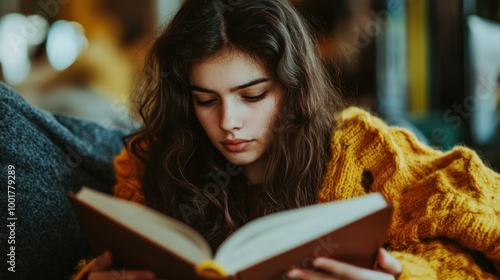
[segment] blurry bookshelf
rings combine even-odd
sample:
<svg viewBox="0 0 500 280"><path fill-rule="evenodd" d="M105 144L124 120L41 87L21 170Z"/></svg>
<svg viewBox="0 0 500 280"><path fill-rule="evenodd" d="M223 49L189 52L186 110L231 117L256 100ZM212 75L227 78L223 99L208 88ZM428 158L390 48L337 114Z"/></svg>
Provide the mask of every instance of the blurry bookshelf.
<svg viewBox="0 0 500 280"><path fill-rule="evenodd" d="M489 162L496 167L500 167L499 97L500 67L500 0L483 0L471 1L465 0L443 1L421 0L382 0L391 19L383 33L377 37L377 107L383 117L389 120L402 119L409 122L425 135L430 145L446 150L457 144L465 144L475 149ZM396 6L400 8L398 14L390 8Z"/></svg>
<svg viewBox="0 0 500 280"><path fill-rule="evenodd" d="M500 22L500 0L452 0L446 1L418 0L290 0L308 19L317 36L320 53L348 103L372 110L391 124L403 126L413 130L423 141L444 151L458 144L464 144L474 148L495 166L500 166L500 137L499 96L500 70L498 33ZM88 41L79 57L70 68L58 72L51 68L38 66L47 64L46 55L48 39L26 52L32 63L30 83L19 84L18 89L33 88L39 91L44 88L31 86L42 82L48 87L65 81L92 90L114 101L127 96L133 85L132 75L141 69L144 54L158 27L164 25L184 0L150 0L137 2L132 0L73 0L57 6L46 7L37 0L0 0L0 15L5 22L5 15L17 12L28 16L43 12L54 12L47 19L47 30L40 28L46 35L58 20L80 22L84 35ZM22 57L0 54L5 66L7 58ZM12 61L11 65L18 66L23 64ZM9 75L19 80L22 75Z"/></svg>

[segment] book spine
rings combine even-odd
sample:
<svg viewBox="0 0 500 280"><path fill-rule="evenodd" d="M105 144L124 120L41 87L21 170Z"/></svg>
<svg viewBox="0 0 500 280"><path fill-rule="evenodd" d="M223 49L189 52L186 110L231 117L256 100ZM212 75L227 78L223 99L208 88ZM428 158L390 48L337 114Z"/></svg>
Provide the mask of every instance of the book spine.
<svg viewBox="0 0 500 280"><path fill-rule="evenodd" d="M427 1L415 1L407 0L408 14L408 35L407 39L409 67L409 86L410 106L413 113L426 113L428 109L428 95L429 91L428 80L429 61L428 50L428 28Z"/></svg>

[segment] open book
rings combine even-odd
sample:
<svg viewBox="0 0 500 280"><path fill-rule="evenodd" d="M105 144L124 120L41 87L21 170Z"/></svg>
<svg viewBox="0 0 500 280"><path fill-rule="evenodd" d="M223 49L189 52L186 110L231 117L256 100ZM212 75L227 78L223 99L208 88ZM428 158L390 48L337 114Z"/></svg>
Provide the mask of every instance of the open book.
<svg viewBox="0 0 500 280"><path fill-rule="evenodd" d="M381 194L376 193L353 199L309 206L281 212L256 219L243 226L224 241L216 252L212 252L208 243L197 231L179 221L142 205L124 200L84 187L77 194L69 193L73 207L93 251L97 255L108 249L112 252L115 260L126 269L144 269L154 271L158 277L169 279L285 279L284 275L293 266L312 268L311 261L317 256L327 256L365 268L373 268L379 249L383 243L392 212L392 205L385 200Z"/></svg>

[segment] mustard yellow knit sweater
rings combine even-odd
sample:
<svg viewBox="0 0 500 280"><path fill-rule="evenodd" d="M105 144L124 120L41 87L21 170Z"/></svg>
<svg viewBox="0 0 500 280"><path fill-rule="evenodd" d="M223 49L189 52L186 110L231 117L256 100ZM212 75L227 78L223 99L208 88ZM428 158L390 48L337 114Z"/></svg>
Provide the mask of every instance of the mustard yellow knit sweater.
<svg viewBox="0 0 500 280"><path fill-rule="evenodd" d="M400 128L387 126L383 121L358 108L348 108L340 114L338 127L332 136L331 145L333 153L323 185L318 196L318 203L350 198L377 191L381 193L396 205L392 223L388 231L386 247L403 265L403 272L399 279L498 279L494 264L500 262L500 175L485 166L476 153L466 147L457 147L447 153L432 149L422 144L407 130ZM114 191L116 196L139 202L144 202L138 178L140 167L124 150L115 160L117 175L117 184Z"/></svg>

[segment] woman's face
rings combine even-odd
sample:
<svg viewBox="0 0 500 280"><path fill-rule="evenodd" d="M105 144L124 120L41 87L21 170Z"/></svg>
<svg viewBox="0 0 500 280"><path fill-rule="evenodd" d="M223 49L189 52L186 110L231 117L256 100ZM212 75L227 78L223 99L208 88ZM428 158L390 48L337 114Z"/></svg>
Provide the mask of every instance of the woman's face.
<svg viewBox="0 0 500 280"><path fill-rule="evenodd" d="M282 97L282 90L271 78L264 67L242 52L224 52L215 57L197 64L193 65L190 75L190 81L195 113L204 130L215 147L232 163L244 166L249 166L259 163L263 163L272 132L272 127L279 111L279 104Z"/></svg>

